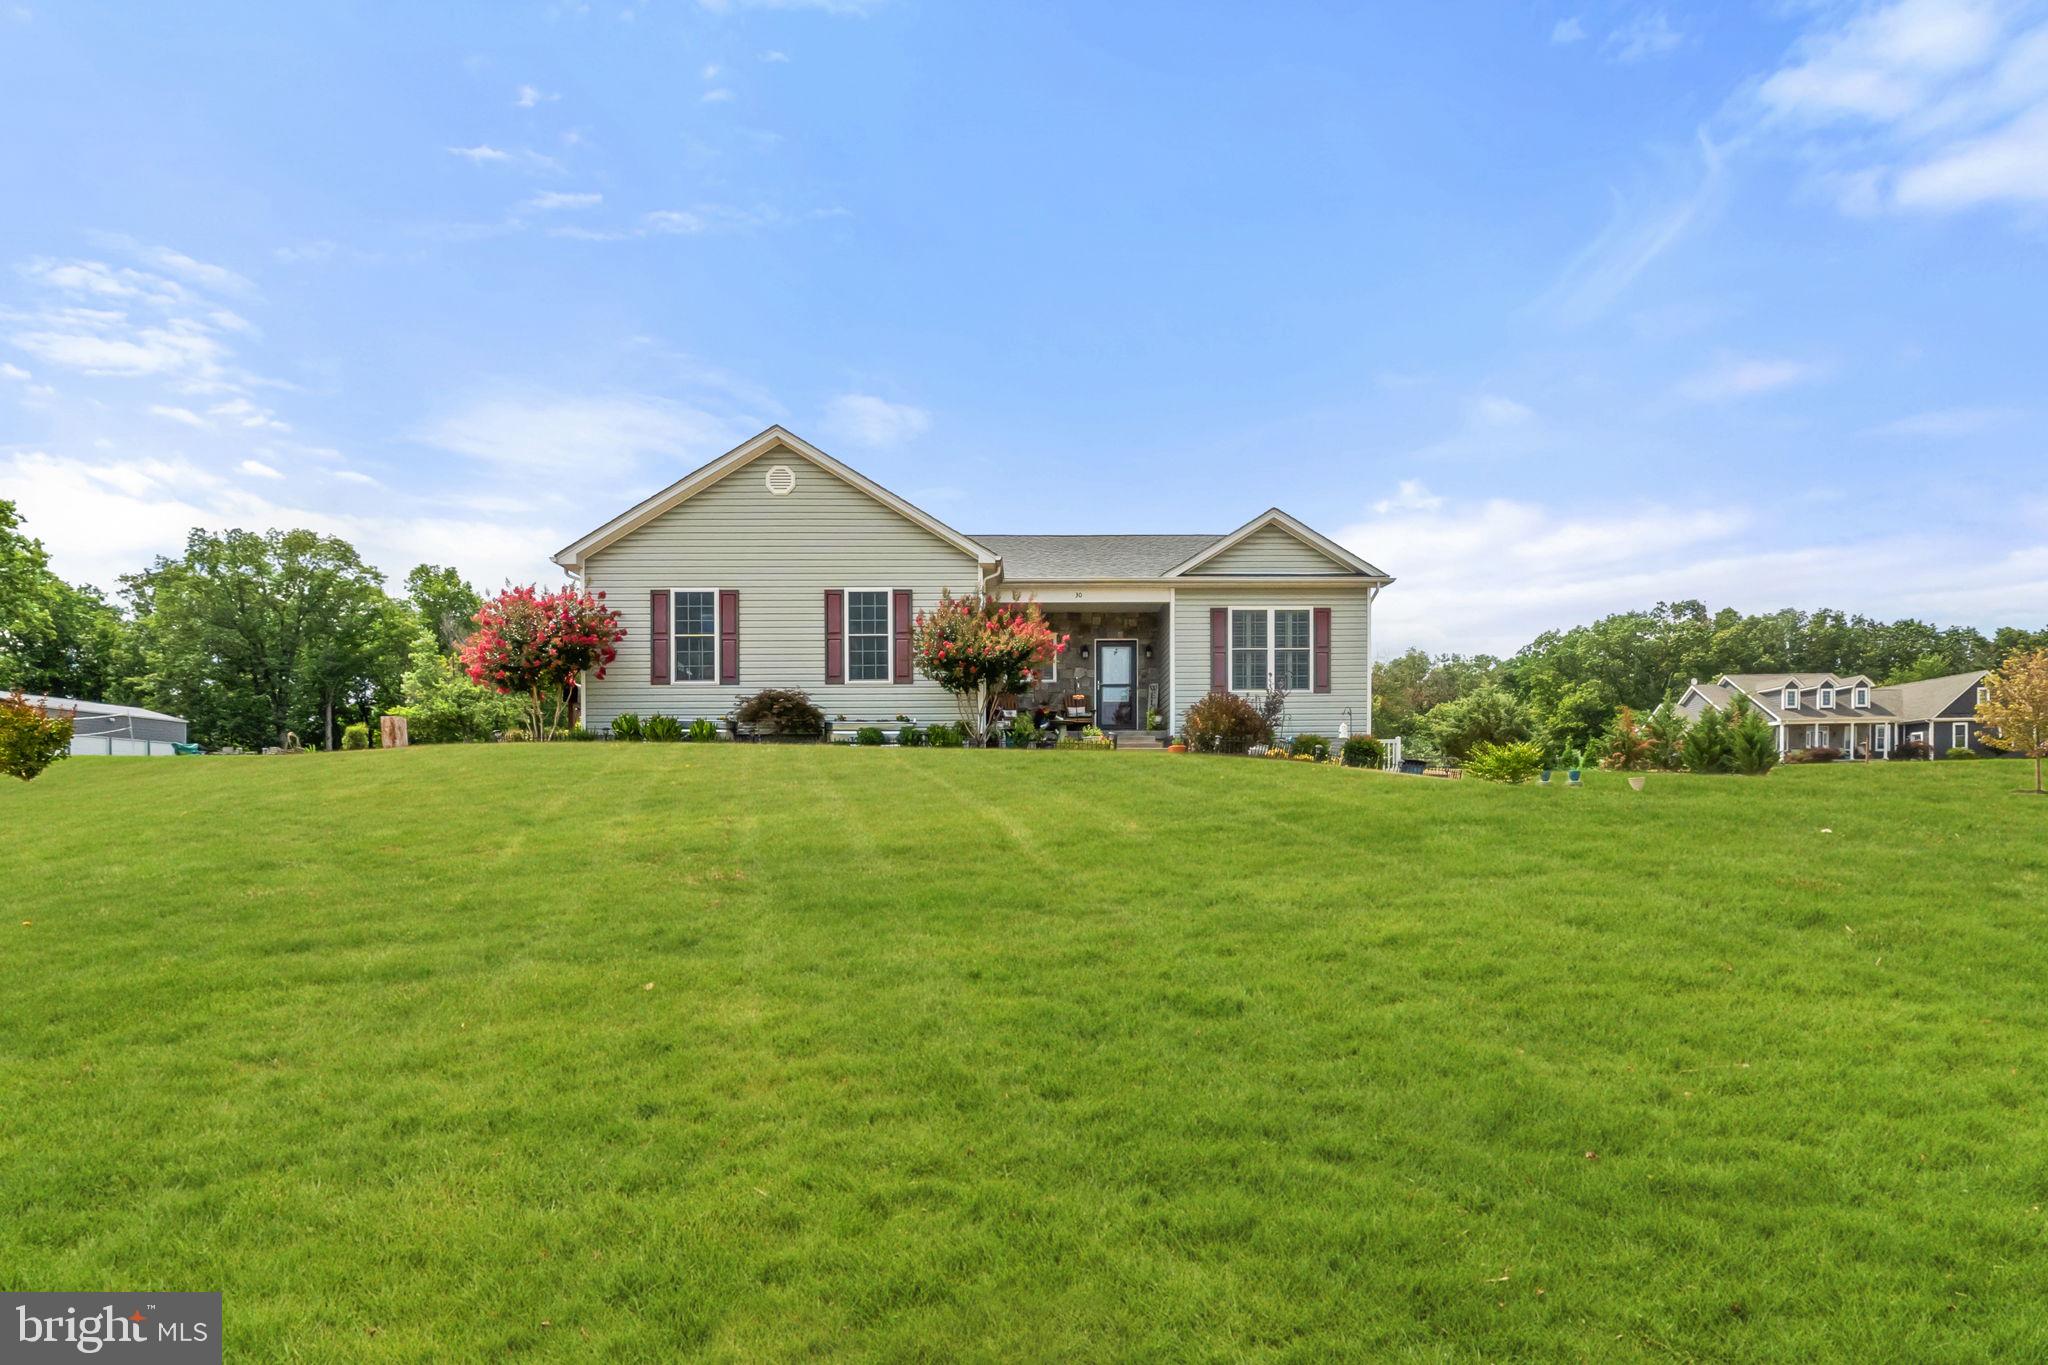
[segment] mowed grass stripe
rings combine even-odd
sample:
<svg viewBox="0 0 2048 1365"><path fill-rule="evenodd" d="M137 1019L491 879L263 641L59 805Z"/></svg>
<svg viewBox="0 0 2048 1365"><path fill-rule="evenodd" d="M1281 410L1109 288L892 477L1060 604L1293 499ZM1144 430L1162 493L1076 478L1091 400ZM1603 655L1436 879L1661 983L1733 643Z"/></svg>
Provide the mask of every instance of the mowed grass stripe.
<svg viewBox="0 0 2048 1365"><path fill-rule="evenodd" d="M2042 1058L2046 804L2011 795L2019 769L1991 763L1785 770L1761 782L1653 776L1643 794L1599 773L1580 791L1490 788L1286 764L1153 755L592 745L447 749L281 759L70 762L0 794L10 912L0 1022L0 1275L19 1285L223 1287L237 1356L250 1359L777 1358L806 1354L896 1358L2013 1358L2048 1346Z"/></svg>

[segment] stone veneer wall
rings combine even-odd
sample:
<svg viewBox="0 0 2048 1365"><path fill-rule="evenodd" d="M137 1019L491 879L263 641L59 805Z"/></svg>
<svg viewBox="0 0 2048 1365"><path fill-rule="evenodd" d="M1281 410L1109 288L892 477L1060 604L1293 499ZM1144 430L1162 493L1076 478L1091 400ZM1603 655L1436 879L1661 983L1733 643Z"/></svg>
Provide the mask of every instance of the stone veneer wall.
<svg viewBox="0 0 2048 1365"><path fill-rule="evenodd" d="M1056 681L1040 685L1020 701L1026 708L1063 705L1064 698L1075 692L1086 692L1093 707L1096 683L1094 645L1098 639L1131 639L1137 643L1136 729L1144 729L1144 712L1149 705L1166 712L1170 654L1165 607L1153 609L1053 609L1044 613L1053 630L1070 637L1067 651L1061 657ZM1085 645L1092 655L1086 661L1079 656ZM1145 658L1146 647L1152 648L1152 658Z"/></svg>

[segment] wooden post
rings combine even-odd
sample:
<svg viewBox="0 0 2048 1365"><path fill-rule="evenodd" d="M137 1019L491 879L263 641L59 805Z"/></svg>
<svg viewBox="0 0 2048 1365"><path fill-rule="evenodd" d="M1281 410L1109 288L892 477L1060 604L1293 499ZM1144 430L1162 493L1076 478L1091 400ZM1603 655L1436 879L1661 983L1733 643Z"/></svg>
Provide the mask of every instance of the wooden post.
<svg viewBox="0 0 2048 1365"><path fill-rule="evenodd" d="M380 717L381 741L382 747L386 749L408 747L408 717L387 715Z"/></svg>

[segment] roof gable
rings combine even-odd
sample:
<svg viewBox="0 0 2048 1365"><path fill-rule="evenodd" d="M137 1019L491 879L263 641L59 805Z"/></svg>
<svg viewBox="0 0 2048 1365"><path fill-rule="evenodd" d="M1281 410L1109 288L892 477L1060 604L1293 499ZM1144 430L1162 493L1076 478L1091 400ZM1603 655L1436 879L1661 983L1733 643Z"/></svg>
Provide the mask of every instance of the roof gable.
<svg viewBox="0 0 2048 1365"><path fill-rule="evenodd" d="M1362 576L1389 583L1391 579L1371 564L1278 508L1270 508L1235 531L1214 541L1166 571L1164 577L1179 577L1202 572L1205 565L1213 565L1235 548L1270 532L1289 537L1329 561L1328 573ZM1213 567L1206 572L1218 574L1237 572L1227 567Z"/></svg>
<svg viewBox="0 0 2048 1365"><path fill-rule="evenodd" d="M988 566L999 562L994 551L959 532L778 425L773 425L572 543L553 556L554 563L573 570L579 567L590 555L631 534L752 461L780 447L816 465L853 488Z"/></svg>

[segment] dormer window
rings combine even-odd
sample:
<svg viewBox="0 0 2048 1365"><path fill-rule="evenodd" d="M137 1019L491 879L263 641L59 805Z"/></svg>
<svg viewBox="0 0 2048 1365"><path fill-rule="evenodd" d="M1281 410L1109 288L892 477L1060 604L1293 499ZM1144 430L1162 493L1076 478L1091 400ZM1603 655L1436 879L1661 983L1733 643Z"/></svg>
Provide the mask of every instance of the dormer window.
<svg viewBox="0 0 2048 1365"><path fill-rule="evenodd" d="M1988 688L1983 685L1979 685L1974 692L1977 706L1982 706L1988 701Z"/></svg>
<svg viewBox="0 0 2048 1365"><path fill-rule="evenodd" d="M1787 710L1797 709L1800 704L1800 690L1795 687L1787 687L1783 694L1783 705Z"/></svg>
<svg viewBox="0 0 2048 1365"><path fill-rule="evenodd" d="M1854 707L1861 709L1867 709L1870 705L1870 692L1868 686L1858 685L1854 693Z"/></svg>
<svg viewBox="0 0 2048 1365"><path fill-rule="evenodd" d="M1835 690L1831 687L1821 687L1819 691L1818 706L1822 709L1832 709L1835 704Z"/></svg>

